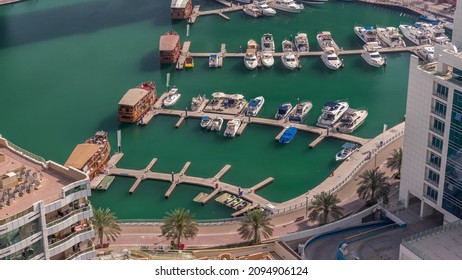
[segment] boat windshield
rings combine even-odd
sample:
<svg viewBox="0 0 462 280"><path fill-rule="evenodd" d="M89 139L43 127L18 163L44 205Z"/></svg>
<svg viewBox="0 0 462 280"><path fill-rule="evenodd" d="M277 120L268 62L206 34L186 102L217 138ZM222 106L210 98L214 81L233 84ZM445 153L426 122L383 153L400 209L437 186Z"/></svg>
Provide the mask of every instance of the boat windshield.
<svg viewBox="0 0 462 280"><path fill-rule="evenodd" d="M374 58L380 58L381 57L380 54L371 54L371 57Z"/></svg>
<svg viewBox="0 0 462 280"><path fill-rule="evenodd" d="M329 56L328 59L329 60L331 61L338 60L338 58L334 56Z"/></svg>

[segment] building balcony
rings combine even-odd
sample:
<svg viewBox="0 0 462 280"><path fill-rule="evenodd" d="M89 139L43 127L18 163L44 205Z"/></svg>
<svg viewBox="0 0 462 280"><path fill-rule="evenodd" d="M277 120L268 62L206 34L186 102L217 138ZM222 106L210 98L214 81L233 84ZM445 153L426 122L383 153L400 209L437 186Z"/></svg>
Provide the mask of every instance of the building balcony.
<svg viewBox="0 0 462 280"><path fill-rule="evenodd" d="M90 239L94 238L95 234L92 227L90 226L86 228L82 227L60 239L49 239L49 246L50 256L54 256L65 251L75 245L81 242L86 242Z"/></svg>
<svg viewBox="0 0 462 280"><path fill-rule="evenodd" d="M91 218L93 215L93 211L91 205L85 207L74 210L67 213L62 217L58 217L57 219L51 221L46 224L47 228L47 234L49 235L63 230L77 223L77 222Z"/></svg>
<svg viewBox="0 0 462 280"><path fill-rule="evenodd" d="M77 251L73 254L67 257L66 260L88 260L92 259L96 257L96 253L94 245L90 247L88 247L85 249Z"/></svg>
<svg viewBox="0 0 462 280"><path fill-rule="evenodd" d="M446 112L442 112L438 110L434 107L432 107L431 110L432 113L438 116L443 118L444 120L446 117Z"/></svg>
<svg viewBox="0 0 462 280"><path fill-rule="evenodd" d="M444 130L443 130L436 128L432 127L434 126L430 126L429 130L441 136L444 136Z"/></svg>
<svg viewBox="0 0 462 280"><path fill-rule="evenodd" d="M440 170L440 165L437 164L428 160L426 163L428 165L435 169Z"/></svg>

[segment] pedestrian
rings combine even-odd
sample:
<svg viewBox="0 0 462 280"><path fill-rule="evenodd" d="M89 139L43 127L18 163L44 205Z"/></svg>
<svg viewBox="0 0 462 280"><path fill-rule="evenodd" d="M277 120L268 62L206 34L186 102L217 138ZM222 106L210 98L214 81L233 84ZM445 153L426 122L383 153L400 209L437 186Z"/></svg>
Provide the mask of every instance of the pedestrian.
<svg viewBox="0 0 462 280"><path fill-rule="evenodd" d="M215 189L218 189L218 185L220 184L216 183L215 185Z"/></svg>

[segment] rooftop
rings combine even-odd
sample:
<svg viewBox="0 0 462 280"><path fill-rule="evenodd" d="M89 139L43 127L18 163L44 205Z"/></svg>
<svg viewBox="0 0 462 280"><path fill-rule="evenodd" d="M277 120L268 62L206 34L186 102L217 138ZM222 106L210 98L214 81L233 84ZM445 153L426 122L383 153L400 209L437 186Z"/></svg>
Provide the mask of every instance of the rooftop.
<svg viewBox="0 0 462 280"><path fill-rule="evenodd" d="M175 49L180 39L179 35L178 34L174 34L168 33L169 34L165 34L160 37L159 50L162 51L171 51Z"/></svg>
<svg viewBox="0 0 462 280"><path fill-rule="evenodd" d="M172 0L171 3L171 8L182 8L186 7L186 4L190 1L192 0Z"/></svg>
<svg viewBox="0 0 462 280"><path fill-rule="evenodd" d="M137 88L132 88L134 89L129 89L119 102L119 105L134 106L145 96L148 94L148 91L143 89Z"/></svg>
<svg viewBox="0 0 462 280"><path fill-rule="evenodd" d="M92 144L84 143L86 144L81 144L77 145L75 149L73 151L64 165L67 166L71 166L78 169L82 169L85 165L91 158L99 149L100 145L96 144Z"/></svg>

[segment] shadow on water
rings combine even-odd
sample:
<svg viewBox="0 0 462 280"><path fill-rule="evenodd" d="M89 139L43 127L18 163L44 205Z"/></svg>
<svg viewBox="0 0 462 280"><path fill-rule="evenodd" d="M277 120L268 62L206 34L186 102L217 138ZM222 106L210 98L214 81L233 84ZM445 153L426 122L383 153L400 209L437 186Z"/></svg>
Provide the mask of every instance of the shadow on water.
<svg viewBox="0 0 462 280"><path fill-rule="evenodd" d="M157 48L153 51L150 51L144 55L141 59L140 64L140 70L143 72L154 72L160 70L162 67L160 63L160 56L158 55L159 51Z"/></svg>
<svg viewBox="0 0 462 280"><path fill-rule="evenodd" d="M153 26L171 26L170 12L164 4L160 1L139 0L135 1L113 0L102 0L100 1L85 2L69 5L42 9L24 14L20 14L12 15L5 11L0 17L0 48L11 48L16 46L49 39L76 34L97 32L99 30L148 20L152 21Z"/></svg>

